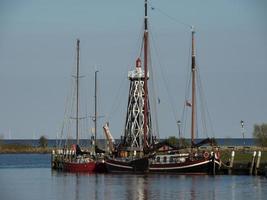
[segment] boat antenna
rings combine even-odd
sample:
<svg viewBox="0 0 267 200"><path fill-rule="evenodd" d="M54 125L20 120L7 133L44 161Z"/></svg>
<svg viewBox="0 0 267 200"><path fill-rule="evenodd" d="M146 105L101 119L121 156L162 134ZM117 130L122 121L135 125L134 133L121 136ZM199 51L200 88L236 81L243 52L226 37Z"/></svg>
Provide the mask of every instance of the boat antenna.
<svg viewBox="0 0 267 200"><path fill-rule="evenodd" d="M192 42L192 59L191 63L192 81L192 100L191 105L192 103L191 118L191 146L194 146L195 132L195 118L196 100L196 89L195 85L196 71L195 54L194 36L195 32L195 31L193 26L191 26Z"/></svg>
<svg viewBox="0 0 267 200"><path fill-rule="evenodd" d="M148 24L147 7L147 0L145 0L145 10L144 27L144 147L146 150L147 144L147 124L148 118L147 120L148 114L148 94L147 78L148 68Z"/></svg>
<svg viewBox="0 0 267 200"><path fill-rule="evenodd" d="M77 64L76 68L77 66L76 75L76 88L77 86L76 95L76 144L79 145L79 57L80 45L80 41L81 40L77 39L77 63L75 64Z"/></svg>

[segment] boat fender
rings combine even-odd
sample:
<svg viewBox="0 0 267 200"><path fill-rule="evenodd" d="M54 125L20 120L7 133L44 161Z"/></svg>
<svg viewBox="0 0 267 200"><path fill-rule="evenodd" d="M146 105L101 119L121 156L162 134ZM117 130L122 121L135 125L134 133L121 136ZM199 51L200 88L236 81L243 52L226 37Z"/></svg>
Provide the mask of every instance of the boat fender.
<svg viewBox="0 0 267 200"><path fill-rule="evenodd" d="M205 156L203 157L207 159L209 157L209 153L208 152L204 152L203 156Z"/></svg>
<svg viewBox="0 0 267 200"><path fill-rule="evenodd" d="M215 153L215 159L220 159L220 152L219 151Z"/></svg>

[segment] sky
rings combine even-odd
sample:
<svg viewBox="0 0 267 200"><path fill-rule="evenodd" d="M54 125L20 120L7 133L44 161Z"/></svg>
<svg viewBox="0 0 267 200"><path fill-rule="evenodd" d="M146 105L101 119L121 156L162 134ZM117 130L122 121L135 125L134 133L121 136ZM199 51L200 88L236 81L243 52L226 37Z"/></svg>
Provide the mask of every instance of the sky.
<svg viewBox="0 0 267 200"><path fill-rule="evenodd" d="M0 137L7 139L38 139L42 134L51 139L56 138L61 129L67 97L71 87L71 77L75 63L75 44L78 37L81 41L81 72L86 77L83 81L84 86L82 90L87 93L88 101L88 116L93 114L94 71L99 69L99 114L105 116L98 121L100 130L105 121L109 121L112 134L115 138L119 138L122 133L125 120L129 82L127 78L128 71L133 69L140 49L140 37L142 31L144 12L143 0L115 0L111 1L77 0L61 0L57 1L47 0L0 0ZM242 137L241 131L240 120L244 121L245 137L252 137L253 125L267 122L267 86L266 82L267 68L267 0L222 0L218 1L210 0L149 0L149 24L152 66L156 95L156 99L160 99L157 109L159 132L160 138L166 138L173 135L178 136L178 131L176 121L180 119L182 115L187 77L190 42L191 35L189 25L194 25L196 32L196 48L197 64L199 69L207 103L213 131L209 136L233 138ZM185 132L183 137L189 137L189 133ZM89 118L89 126L93 125ZM104 137L101 132L99 137Z"/></svg>

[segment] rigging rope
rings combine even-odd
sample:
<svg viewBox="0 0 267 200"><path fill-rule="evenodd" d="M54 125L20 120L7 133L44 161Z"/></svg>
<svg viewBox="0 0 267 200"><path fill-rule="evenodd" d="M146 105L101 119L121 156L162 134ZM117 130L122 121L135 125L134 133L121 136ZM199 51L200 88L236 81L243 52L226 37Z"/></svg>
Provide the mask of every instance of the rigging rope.
<svg viewBox="0 0 267 200"><path fill-rule="evenodd" d="M176 18L173 17L169 15L165 12L158 8L157 8L150 3L147 4L150 5L151 10L156 11L157 11L164 16L177 23L178 24L182 25L188 28L190 28L193 26L191 25L186 23L176 19Z"/></svg>
<svg viewBox="0 0 267 200"><path fill-rule="evenodd" d="M158 60L158 62L160 70L161 74L160 72L161 77L163 80L164 84L163 84L166 90L167 94L168 97L170 101L171 111L173 116L176 121L177 117L177 110L174 105L173 98L172 100L171 95L170 88L168 86L167 81L165 77L165 73L164 73L163 69L167 69L166 68L165 66L164 68L160 60L159 51L157 47L156 46L156 45L153 45L153 48L155 52L157 60ZM155 39L154 41L154 36L155 35L151 34L152 42L155 44L156 44Z"/></svg>
<svg viewBox="0 0 267 200"><path fill-rule="evenodd" d="M122 99L121 97L123 92L126 88L126 86L130 86L129 85L127 81L127 78L123 76L121 76L119 87L113 94L116 94L113 101L112 102L109 112L105 115L105 120L108 121L113 118L112 117L111 114L113 114L122 104L123 97ZM142 53L143 40L143 31L144 29L143 22L139 32L139 36L137 41L136 44L136 48L132 48L134 49L138 49L139 52L135 52L134 55L131 56L130 60L132 61L136 59L135 55L139 55L140 58ZM131 70L132 65L129 66L125 67L124 67L123 75L127 75L129 70ZM141 50L139 51L140 48L139 45L141 43ZM124 124L122 129L123 130L124 130ZM127 105L128 101L127 103L124 105ZM140 42L141 40L142 42ZM132 63L131 61L130 63ZM123 135L123 131L122 132Z"/></svg>
<svg viewBox="0 0 267 200"><path fill-rule="evenodd" d="M206 131L206 136L208 136L208 131L209 131L207 127L208 122L209 123L211 131L213 137L215 136L213 127L212 125L210 116L205 95L202 82L200 77L200 73L198 73L198 83L199 81L198 86L199 84L200 97L202 105L201 104L202 108L202 112L204 113L203 120L204 118L203 124L204 122L204 126L202 127L206 128L203 130Z"/></svg>
<svg viewBox="0 0 267 200"><path fill-rule="evenodd" d="M185 90L185 98L183 104L183 109L181 118L182 124L181 122L182 133L184 133L186 132L188 115L188 111L187 107L186 102L189 98L190 96L190 89L192 76L191 71L191 45L187 45L190 47L188 51L188 61L186 67L187 77L186 81L187 79ZM189 44L191 43L191 39L190 37ZM185 138L185 135L184 136Z"/></svg>
<svg viewBox="0 0 267 200"><path fill-rule="evenodd" d="M157 95L154 78L155 76L154 71L152 65L151 53L150 55L149 53L149 59L151 74L150 72L151 76L151 82L152 98L152 106L154 113L155 114L150 116L155 119L152 122L152 126L154 127L153 130L154 128L156 135L155 135L158 139L159 137L159 128L158 121L157 106L157 102L156 104L157 100L156 100Z"/></svg>

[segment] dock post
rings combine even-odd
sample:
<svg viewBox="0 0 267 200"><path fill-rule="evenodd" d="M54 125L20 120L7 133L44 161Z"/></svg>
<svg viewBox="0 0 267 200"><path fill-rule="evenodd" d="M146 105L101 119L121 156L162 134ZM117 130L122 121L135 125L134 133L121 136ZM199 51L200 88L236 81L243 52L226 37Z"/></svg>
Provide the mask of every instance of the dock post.
<svg viewBox="0 0 267 200"><path fill-rule="evenodd" d="M216 175L216 169L215 166L216 168L215 163L215 153L213 152L211 152L212 164L213 166L212 175Z"/></svg>
<svg viewBox="0 0 267 200"><path fill-rule="evenodd" d="M255 176L257 176L260 163L261 157L261 151L258 151L258 154L255 168Z"/></svg>
<svg viewBox="0 0 267 200"><path fill-rule="evenodd" d="M235 151L233 151L231 152L230 165L228 170L228 174L231 175L232 174L233 162L234 164Z"/></svg>
<svg viewBox="0 0 267 200"><path fill-rule="evenodd" d="M255 164L256 151L254 151L253 154L252 160L250 168L249 175L252 175L253 174L254 162Z"/></svg>

